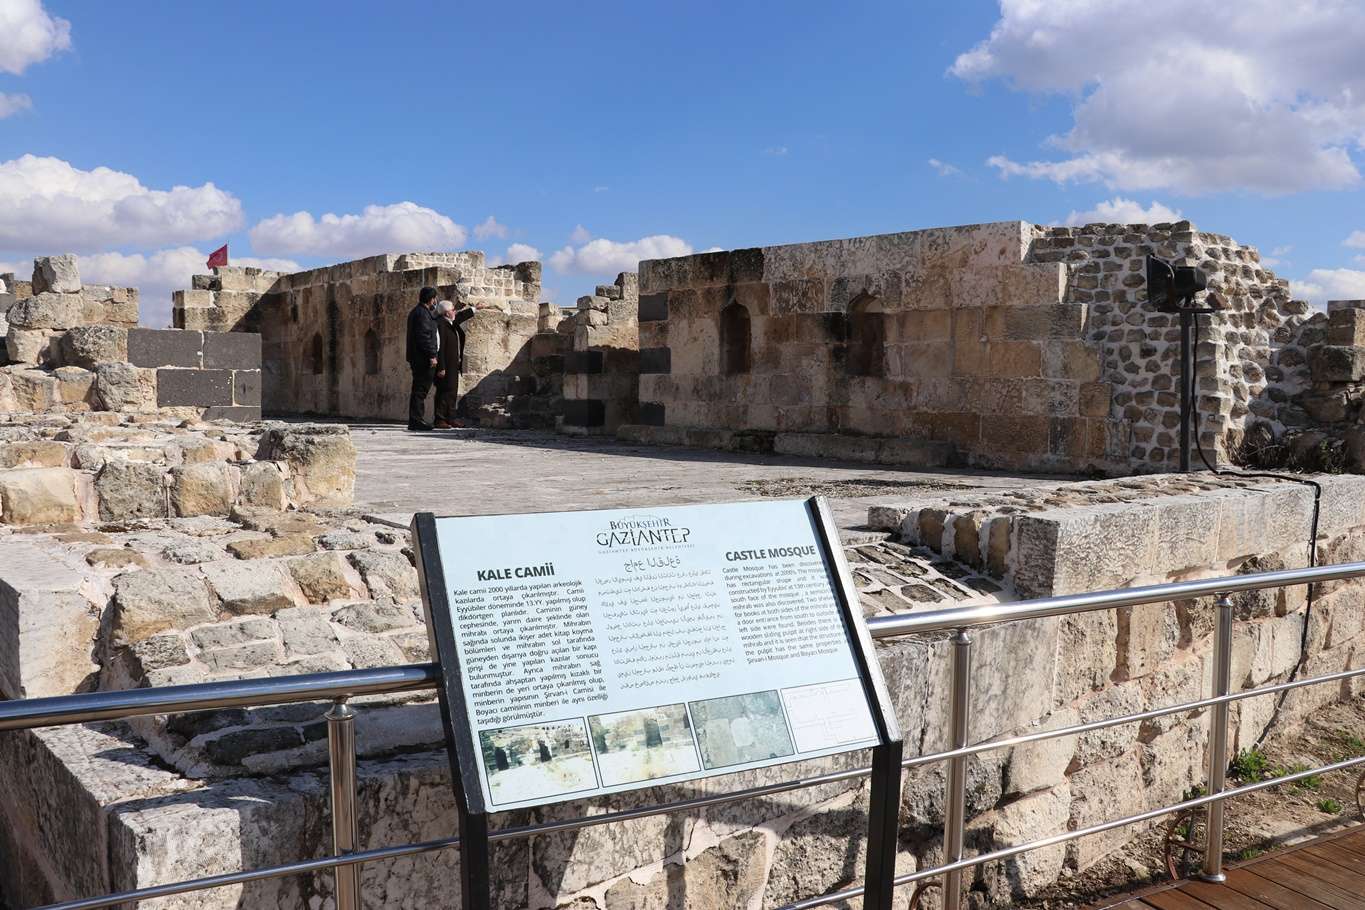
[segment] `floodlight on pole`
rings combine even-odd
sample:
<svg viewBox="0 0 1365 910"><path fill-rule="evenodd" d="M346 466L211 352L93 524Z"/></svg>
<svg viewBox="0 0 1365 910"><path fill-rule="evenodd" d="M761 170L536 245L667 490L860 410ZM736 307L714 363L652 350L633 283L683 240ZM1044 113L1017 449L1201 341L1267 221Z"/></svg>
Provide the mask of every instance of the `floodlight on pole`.
<svg viewBox="0 0 1365 910"><path fill-rule="evenodd" d="M1208 307L1196 307L1194 296L1208 288L1207 274L1195 266L1178 266L1149 254L1146 260L1146 272L1148 300L1159 312L1179 314L1181 335L1180 380L1180 471L1190 471L1192 426L1194 417L1193 400L1195 373L1193 338L1194 320L1198 314L1215 314L1221 306L1216 296L1210 292L1207 296Z"/></svg>

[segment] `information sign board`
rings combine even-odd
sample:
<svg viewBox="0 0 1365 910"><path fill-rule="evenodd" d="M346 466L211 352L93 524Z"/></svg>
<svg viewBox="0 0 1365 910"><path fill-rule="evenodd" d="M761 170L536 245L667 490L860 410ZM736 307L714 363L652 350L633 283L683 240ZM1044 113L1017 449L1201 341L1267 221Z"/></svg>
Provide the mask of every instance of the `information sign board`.
<svg viewBox="0 0 1365 910"><path fill-rule="evenodd" d="M878 740L869 700L812 513L804 500L435 519L436 545L444 582L444 605L429 597L429 629L450 626L471 748L486 811L495 812L711 776L875 746Z"/></svg>

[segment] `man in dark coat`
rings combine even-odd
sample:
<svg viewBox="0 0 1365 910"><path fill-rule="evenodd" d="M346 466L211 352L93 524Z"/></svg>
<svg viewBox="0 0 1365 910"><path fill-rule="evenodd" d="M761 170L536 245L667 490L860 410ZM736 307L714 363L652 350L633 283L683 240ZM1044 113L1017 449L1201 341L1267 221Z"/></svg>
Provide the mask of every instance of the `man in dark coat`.
<svg viewBox="0 0 1365 910"><path fill-rule="evenodd" d="M475 315L477 308L464 303L458 310L450 300L442 300L437 305L436 316L440 345L436 375L435 428L440 429L451 429L461 425L458 418L459 394L459 382L462 371L466 336L463 324Z"/></svg>
<svg viewBox="0 0 1365 910"><path fill-rule="evenodd" d="M440 341L434 311L437 298L437 291L431 287L423 287L419 293L419 302L408 315L406 334L406 356L412 375L412 382L409 402L407 430L412 431L429 431L433 427L425 422L426 399L431 390L437 367Z"/></svg>

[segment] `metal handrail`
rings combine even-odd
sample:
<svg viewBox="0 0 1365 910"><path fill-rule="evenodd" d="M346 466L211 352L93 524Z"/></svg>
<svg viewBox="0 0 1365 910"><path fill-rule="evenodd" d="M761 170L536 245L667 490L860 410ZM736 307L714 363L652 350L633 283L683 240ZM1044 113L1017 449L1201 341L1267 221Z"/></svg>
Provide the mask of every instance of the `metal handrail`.
<svg viewBox="0 0 1365 910"><path fill-rule="evenodd" d="M1213 833L1215 813L1226 799L1315 775L1365 764L1365 756L1233 789L1223 789L1221 772L1226 770L1226 708L1234 701L1365 675L1365 667L1233 693L1226 692L1232 614L1228 592L1365 577L1365 561L1329 566L1240 575L1039 599L1010 604L957 608L866 620L874 639L954 629L952 705L955 748L904 760L905 768L942 760L950 762L948 805L951 831L945 829L945 854L954 861L896 877L897 886L941 875L955 885L964 869L1200 806L1210 806L1209 844L1221 843L1221 812L1217 813L1219 832ZM972 641L966 630L973 627L1192 598L1217 594L1218 621L1215 628L1215 689L1221 675L1224 690L1206 699L966 746ZM1208 795L974 857L962 858L966 759L973 754L1211 707L1223 718L1224 737L1215 737L1209 752L1210 791ZM364 862L417 854L457 846L459 837L354 852L355 797L353 715L343 704L349 697L429 690L439 681L439 667L431 663L415 665L0 702L0 732L229 707L254 707L314 700L333 700L334 707L327 714L331 763L335 855L260 869L241 871L49 905L42 910L84 910L181 893L327 869L355 871ZM710 806L868 776L871 768L856 768L686 800L552 822L491 830L490 841L526 837ZM862 886L788 904L783 910L805 910L862 895ZM338 876L338 903L342 910L358 908L358 875ZM1205 851L1205 879L1221 880L1221 852ZM944 908L960 906L960 892L944 888Z"/></svg>
<svg viewBox="0 0 1365 910"><path fill-rule="evenodd" d="M232 707L259 707L316 700L331 700L377 694L389 694L434 688L440 677L439 667L432 663L412 665L224 681L163 687L97 692L0 702L0 731L128 719L134 717L211 710Z"/></svg>
<svg viewBox="0 0 1365 910"><path fill-rule="evenodd" d="M954 630L1008 622L1055 617L1092 611L1157 603L1257 589L1365 577L1365 561L1331 565L1202 579L1035 599L1011 603L956 607L867 619L866 623L872 638L896 637L911 634Z"/></svg>

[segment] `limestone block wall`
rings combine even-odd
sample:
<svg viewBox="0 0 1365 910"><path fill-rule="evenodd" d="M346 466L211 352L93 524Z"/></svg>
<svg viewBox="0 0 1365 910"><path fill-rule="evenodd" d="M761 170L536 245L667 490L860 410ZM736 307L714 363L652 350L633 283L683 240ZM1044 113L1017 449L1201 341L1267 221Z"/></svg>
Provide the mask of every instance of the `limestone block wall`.
<svg viewBox="0 0 1365 910"><path fill-rule="evenodd" d="M255 331L252 317L255 306L263 295L269 292L283 273L249 267L226 266L213 269L212 274L192 276L192 288L173 292L172 299L173 328L224 332L237 331Z"/></svg>
<svg viewBox="0 0 1365 910"><path fill-rule="evenodd" d="M941 445L924 451L926 460L942 464L950 448L969 463L1012 468L1057 469L1110 466L1122 455L1112 444L1119 430L1109 411L1109 386L1100 380L1100 349L1085 338L1087 308L1068 298L1070 273L1064 264L1027 261L1035 229L1018 221L718 253L642 263L640 313L642 373L640 381L641 424L668 427L702 427L781 434L830 434L927 440Z"/></svg>
<svg viewBox="0 0 1365 910"><path fill-rule="evenodd" d="M933 498L872 509L869 524L994 575L1017 596L1042 596L1307 565L1313 490L1297 483L1181 476L1045 486L988 496ZM1210 691L1213 604L1206 598L979 630L976 639L972 742L1204 698ZM1189 788L1203 783L1207 720L1198 716L1177 716L980 757L971 770L970 844L981 852L1177 801ZM1365 615L1359 606L1362 583L1319 585L1310 609L1303 586L1236 594L1232 685L1242 689L1365 666ZM1123 829L982 870L973 885L997 907L1047 885L1063 868L1082 869L1122 848L1139 830ZM1359 560L1365 553L1365 478L1318 475L1323 491L1317 555L1320 563ZM1286 697L1242 700L1232 712L1231 750L1250 748L1272 727L1286 730L1327 702L1358 697L1364 689L1358 682L1298 689ZM929 770L913 774L905 796L907 814L922 819L924 837L931 843L942 812L934 803L941 776ZM942 747L943 717L938 706L923 749ZM939 644L926 646L936 662L947 658ZM914 716L901 715L902 726L915 730Z"/></svg>
<svg viewBox="0 0 1365 910"><path fill-rule="evenodd" d="M313 414L359 418L405 419L410 378L405 359L405 320L422 286L434 286L445 297L486 306L465 326L468 339L461 386L471 416L487 425L512 427L534 412L538 383L531 363L530 342L539 320L540 264L535 262L489 267L482 252L388 254L291 274L222 270L195 279L196 287L176 294L176 326L224 326L261 333L263 340L262 404L268 413Z"/></svg>
<svg viewBox="0 0 1365 910"><path fill-rule="evenodd" d="M564 411L560 429L565 432L585 435L614 433L620 425L637 423L638 376L640 372L638 311L639 299L637 274L628 272L619 274L612 285L597 286L595 294L579 297L572 325L572 350L564 359Z"/></svg>

